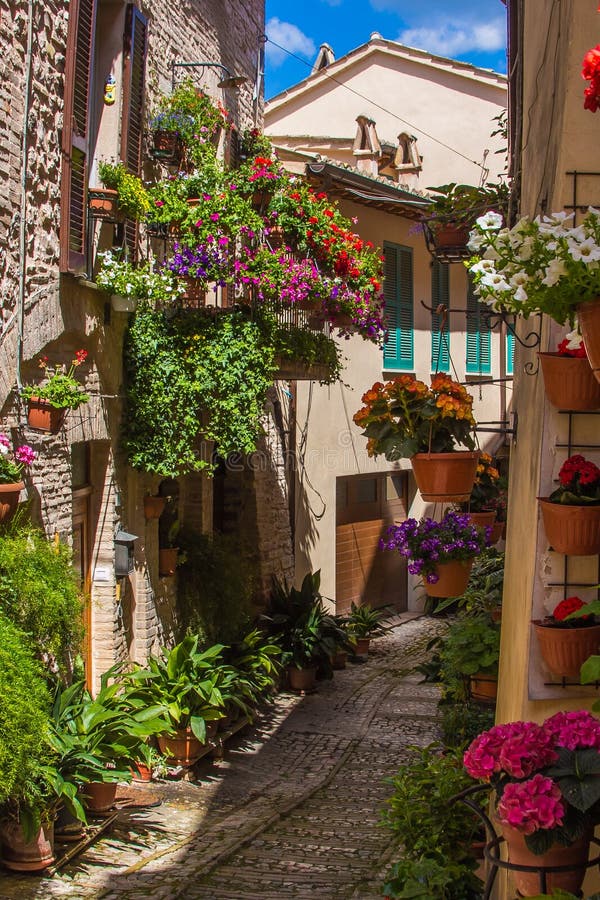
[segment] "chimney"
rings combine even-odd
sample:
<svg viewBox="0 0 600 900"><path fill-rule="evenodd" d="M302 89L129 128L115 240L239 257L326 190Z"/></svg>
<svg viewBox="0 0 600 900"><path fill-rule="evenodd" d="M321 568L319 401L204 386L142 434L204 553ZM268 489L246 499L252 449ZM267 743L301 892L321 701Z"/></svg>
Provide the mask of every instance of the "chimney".
<svg viewBox="0 0 600 900"><path fill-rule="evenodd" d="M356 120L357 124L357 131L353 146L353 155L355 159L355 164L358 169L368 175L377 176L379 171L378 162L381 156L381 146L376 133L375 121L365 116L359 115Z"/></svg>

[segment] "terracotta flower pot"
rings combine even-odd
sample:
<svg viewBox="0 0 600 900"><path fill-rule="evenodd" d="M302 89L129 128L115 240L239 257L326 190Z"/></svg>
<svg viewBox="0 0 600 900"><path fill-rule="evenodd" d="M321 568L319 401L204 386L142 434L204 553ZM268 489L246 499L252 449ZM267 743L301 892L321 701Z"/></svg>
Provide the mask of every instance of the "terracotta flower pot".
<svg viewBox="0 0 600 900"><path fill-rule="evenodd" d="M200 741L193 733L190 728L177 730L173 736L160 735L156 737L160 751L166 757L168 762L173 765L184 766L188 767L193 765L203 754L206 744ZM207 739L209 734L209 723L207 723ZM214 731L216 731L216 722Z"/></svg>
<svg viewBox="0 0 600 900"><path fill-rule="evenodd" d="M291 690L304 692L314 689L316 682L316 667L301 669L291 665L288 669L288 679Z"/></svg>
<svg viewBox="0 0 600 900"><path fill-rule="evenodd" d="M490 537L490 543L495 544L504 536L505 524L504 522L495 521L492 526L492 529Z"/></svg>
<svg viewBox="0 0 600 900"><path fill-rule="evenodd" d="M484 528L488 526L493 526L496 520L496 514L495 510L488 511L470 512L468 514L472 524L480 528Z"/></svg>
<svg viewBox="0 0 600 900"><path fill-rule="evenodd" d="M473 486L480 455L480 451L456 451L445 453L417 453L411 459L414 478L423 500L433 502L464 502L469 499Z"/></svg>
<svg viewBox="0 0 600 900"><path fill-rule="evenodd" d="M118 194L116 190L104 188L88 188L88 206L90 213L93 218L116 220L119 218L118 207Z"/></svg>
<svg viewBox="0 0 600 900"><path fill-rule="evenodd" d="M600 409L600 384L595 378L588 360L584 358L578 358L563 356L558 353L538 353L544 378L544 383L546 395L553 406L559 409L580 411Z"/></svg>
<svg viewBox="0 0 600 900"><path fill-rule="evenodd" d="M166 497L146 495L143 500L144 506L144 514L146 519L155 519L159 518L163 511L166 503Z"/></svg>
<svg viewBox="0 0 600 900"><path fill-rule="evenodd" d="M346 668L347 657L348 655L347 651L339 650L331 657L331 665L333 670L341 670Z"/></svg>
<svg viewBox="0 0 600 900"><path fill-rule="evenodd" d="M585 875L585 866L589 855L590 833L566 847L554 843L547 852L539 855L532 853L526 845L524 835L512 827L502 824L501 829L507 845L509 862L519 865L535 867L573 866L570 872L546 872L546 891L551 893L558 888L578 895ZM539 871L512 871L512 876L516 888L523 897L535 897L542 892L542 884Z"/></svg>
<svg viewBox="0 0 600 900"><path fill-rule="evenodd" d="M357 638L356 643L354 650L355 654L360 656L367 655L369 651L370 645L370 637L363 637L361 638Z"/></svg>
<svg viewBox="0 0 600 900"><path fill-rule="evenodd" d="M136 761L134 765L131 767L132 781L140 783L148 783L152 781L152 769L144 763L140 761Z"/></svg>
<svg viewBox="0 0 600 900"><path fill-rule="evenodd" d="M471 696L474 700L485 702L494 702L497 697L497 686L498 688L497 676L487 675L482 673L478 673L470 677L469 684L469 689Z"/></svg>
<svg viewBox="0 0 600 900"><path fill-rule="evenodd" d="M590 365L593 371L595 378L600 382L600 298L596 298L595 300L585 303L580 304L577 308L578 320L580 329L584 342Z"/></svg>
<svg viewBox="0 0 600 900"><path fill-rule="evenodd" d="M32 841L26 841L20 824L10 821L3 823L0 827L0 855L3 865L12 871L27 872L33 872L42 871L54 862L54 827L52 822L42 826Z"/></svg>
<svg viewBox="0 0 600 900"><path fill-rule="evenodd" d="M436 249L441 250L453 248L462 248L467 246L470 230L468 226L463 226L450 223L431 223L430 227Z"/></svg>
<svg viewBox="0 0 600 900"><path fill-rule="evenodd" d="M17 483L0 484L0 522L8 522L12 517L18 505L20 493L25 486L23 482L15 482Z"/></svg>
<svg viewBox="0 0 600 900"><path fill-rule="evenodd" d="M583 556L600 554L600 505L592 506L581 505L581 506L553 503L545 498L539 498L545 532L549 543L553 550L566 555Z"/></svg>
<svg viewBox="0 0 600 900"><path fill-rule="evenodd" d="M60 806L57 812L57 816L54 822L54 834L56 839L61 842L72 843L81 840L85 833L85 828L83 822L73 814L64 806Z"/></svg>
<svg viewBox="0 0 600 900"><path fill-rule="evenodd" d="M468 584L470 573L473 563L473 559L467 560L454 560L437 564L435 571L439 578L437 582L429 583L423 578L423 584L428 595L434 597L457 597L463 594Z"/></svg>
<svg viewBox="0 0 600 900"><path fill-rule="evenodd" d="M560 678L573 678L580 682L580 673L581 665L591 656L599 652L600 648L600 625L563 628L544 625L541 621L535 619L533 623L543 659L552 673Z"/></svg>
<svg viewBox="0 0 600 900"><path fill-rule="evenodd" d="M100 813L109 811L114 805L116 797L117 787L117 782L91 782L84 785L80 790L82 803L87 810L94 813Z"/></svg>
<svg viewBox="0 0 600 900"><path fill-rule="evenodd" d="M176 571L179 548L159 548L159 576L164 577L173 576Z"/></svg>
<svg viewBox="0 0 600 900"><path fill-rule="evenodd" d="M153 145L154 155L167 160L180 160L182 149L181 141L176 133L162 130L157 130L153 132Z"/></svg>
<svg viewBox="0 0 600 900"><path fill-rule="evenodd" d="M54 407L46 400L36 397L31 397L28 401L28 424L30 428L49 433L57 433L62 426L67 410L66 408L58 408Z"/></svg>

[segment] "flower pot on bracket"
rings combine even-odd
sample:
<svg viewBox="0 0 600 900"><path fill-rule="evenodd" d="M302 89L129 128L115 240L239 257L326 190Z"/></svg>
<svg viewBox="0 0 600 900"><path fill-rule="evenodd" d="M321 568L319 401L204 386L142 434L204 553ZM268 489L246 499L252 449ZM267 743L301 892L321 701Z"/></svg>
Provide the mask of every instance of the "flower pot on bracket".
<svg viewBox="0 0 600 900"><path fill-rule="evenodd" d="M28 401L28 424L30 428L43 432L56 434L61 429L67 412L67 408L57 408L52 406L47 400L37 397L31 397Z"/></svg>
<svg viewBox="0 0 600 900"><path fill-rule="evenodd" d="M20 493L25 486L23 482L0 484L0 522L8 522L12 517L18 505Z"/></svg>
<svg viewBox="0 0 600 900"><path fill-rule="evenodd" d="M21 824L13 821L3 822L0 828L0 857L3 865L12 871L25 872L38 872L46 868L54 862L54 827L53 822L41 826L36 836L31 841L26 841Z"/></svg>
<svg viewBox="0 0 600 900"><path fill-rule="evenodd" d="M469 689L471 697L475 700L488 703L495 702L497 698L498 681L496 676L488 675L481 673L477 673L469 678Z"/></svg>
<svg viewBox="0 0 600 900"><path fill-rule="evenodd" d="M480 455L479 451L456 451L444 453L417 453L411 459L414 478L423 500L433 502L464 502L469 499L474 483Z"/></svg>
<svg viewBox="0 0 600 900"><path fill-rule="evenodd" d="M542 658L552 673L560 678L576 679L580 684L580 670L582 665L589 657L598 653L600 649L600 625L564 628L545 625L539 620L534 620L533 624L537 637Z"/></svg>
<svg viewBox="0 0 600 900"><path fill-rule="evenodd" d="M88 188L88 208L92 218L107 219L107 220L116 221L120 218L118 210L118 193L115 189L101 188Z"/></svg>
<svg viewBox="0 0 600 900"><path fill-rule="evenodd" d="M179 548L159 548L159 576L164 577L173 576L176 571Z"/></svg>
<svg viewBox="0 0 600 900"><path fill-rule="evenodd" d="M540 504L546 536L550 545L554 551L567 555L580 556L595 555L600 554L600 505L568 505L550 502L547 498L538 498Z"/></svg>
<svg viewBox="0 0 600 900"><path fill-rule="evenodd" d="M465 248L468 242L470 230L468 226L459 225L449 222L445 223L438 223L434 225L429 224L435 249L441 251L460 248Z"/></svg>
<svg viewBox="0 0 600 900"><path fill-rule="evenodd" d="M159 130L153 131L153 155L158 158L167 161L177 162L181 159L182 153L182 145L178 135L174 132Z"/></svg>
<svg viewBox="0 0 600 900"><path fill-rule="evenodd" d="M580 411L600 409L600 384L594 376L589 362L586 358L570 357L555 353L538 353L543 374L546 395L551 404L558 409Z"/></svg>
<svg viewBox="0 0 600 900"><path fill-rule="evenodd" d="M490 537L490 544L495 544L499 542L504 536L505 530L505 522L495 521L492 525L492 529Z"/></svg>
<svg viewBox="0 0 600 900"><path fill-rule="evenodd" d="M438 576L438 581L434 583L428 583L424 578L423 585L428 595L434 597L440 597L444 598L461 596L467 587L473 562L473 558L468 560L452 560L447 562L439 563L436 567L435 571Z"/></svg>
<svg viewBox="0 0 600 900"><path fill-rule="evenodd" d="M566 847L555 843L543 854L535 854L526 846L524 834L508 825L502 824L501 829L507 846L509 862L521 866L535 867L538 871L523 871L513 870L511 874L516 888L522 897L536 897L542 892L542 882L539 868L567 866L572 870L563 872L546 872L546 892L552 892L559 889L578 894L585 875L585 866L588 860L591 834L587 832L583 837Z"/></svg>
<svg viewBox="0 0 600 900"><path fill-rule="evenodd" d="M158 519L161 515L166 504L166 497L146 495L143 500L144 506L144 515L147 520L154 519Z"/></svg>
<svg viewBox="0 0 600 900"><path fill-rule="evenodd" d="M486 511L472 512L468 513L471 523L477 527L482 528L489 527L487 526L493 527L496 520L496 513L494 509L489 511L485 510Z"/></svg>
<svg viewBox="0 0 600 900"><path fill-rule="evenodd" d="M580 331L583 337L584 343L589 361L591 367L596 380L600 381L600 297L588 302L579 304L577 308L577 312Z"/></svg>

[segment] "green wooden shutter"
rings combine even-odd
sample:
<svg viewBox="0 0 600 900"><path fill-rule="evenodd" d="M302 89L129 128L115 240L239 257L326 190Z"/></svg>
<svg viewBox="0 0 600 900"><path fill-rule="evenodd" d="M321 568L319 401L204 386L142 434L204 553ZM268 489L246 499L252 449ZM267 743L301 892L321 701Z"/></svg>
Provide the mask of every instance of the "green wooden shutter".
<svg viewBox="0 0 600 900"><path fill-rule="evenodd" d="M515 341L514 334L507 332L506 337L506 375L514 375L514 361Z"/></svg>
<svg viewBox="0 0 600 900"><path fill-rule="evenodd" d="M124 37L123 68L123 96L121 134L121 158L128 171L136 175L141 175L145 73L147 42L147 19L131 4L127 7ZM136 222L127 219L124 226L124 237L129 259L133 262L137 261L138 249L138 227Z"/></svg>
<svg viewBox="0 0 600 900"><path fill-rule="evenodd" d="M467 297L467 309L466 326L467 330L466 343L466 374L491 374L491 330L488 321L482 313L483 306L474 293L472 284L470 281Z"/></svg>
<svg viewBox="0 0 600 900"><path fill-rule="evenodd" d="M431 372L448 372L450 367L450 345L449 323L448 319L444 325L444 333L442 338L441 325L442 317L435 312L436 308L442 303L448 310L450 306L449 279L449 264L435 260L432 265L431 304L433 311L431 317Z"/></svg>
<svg viewBox="0 0 600 900"><path fill-rule="evenodd" d="M413 290L413 268L412 249L393 244L384 243L384 284L385 318L387 334L383 350L383 369L410 371L414 368Z"/></svg>

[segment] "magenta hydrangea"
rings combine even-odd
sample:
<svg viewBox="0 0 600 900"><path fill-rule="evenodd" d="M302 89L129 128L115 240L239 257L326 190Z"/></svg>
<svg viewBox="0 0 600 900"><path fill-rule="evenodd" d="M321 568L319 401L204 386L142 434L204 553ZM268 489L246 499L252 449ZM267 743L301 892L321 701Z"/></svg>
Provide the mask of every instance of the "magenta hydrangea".
<svg viewBox="0 0 600 900"><path fill-rule="evenodd" d="M486 781L494 776L503 773L514 778L524 778L558 759L554 747L554 737L541 726L532 722L514 722L495 726L477 737L470 745L464 755L463 761L466 770L474 778Z"/></svg>
<svg viewBox="0 0 600 900"><path fill-rule="evenodd" d="M543 728L552 738L555 745L572 750L587 748L600 749L600 720L584 709L567 712L558 712L543 723Z"/></svg>
<svg viewBox="0 0 600 900"><path fill-rule="evenodd" d="M531 834L541 829L551 829L562 825L566 810L559 787L553 780L538 773L528 780L523 782L509 783L505 788L497 809L499 820L525 834Z"/></svg>

